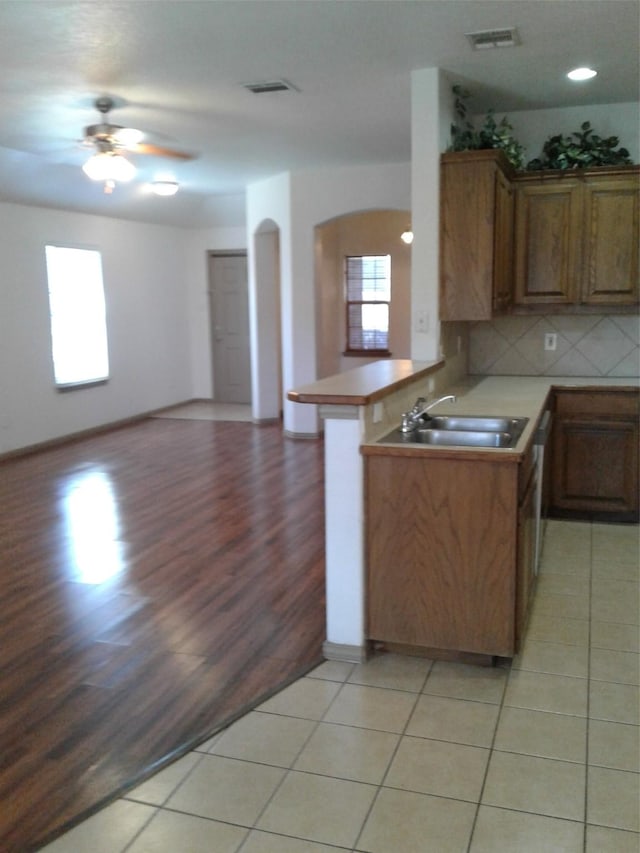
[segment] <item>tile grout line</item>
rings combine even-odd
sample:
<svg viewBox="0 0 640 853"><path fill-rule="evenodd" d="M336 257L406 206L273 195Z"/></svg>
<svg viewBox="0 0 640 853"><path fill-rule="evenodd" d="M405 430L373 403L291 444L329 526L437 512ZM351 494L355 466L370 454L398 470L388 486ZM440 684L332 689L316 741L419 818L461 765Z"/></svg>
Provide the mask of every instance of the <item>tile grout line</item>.
<svg viewBox="0 0 640 853"><path fill-rule="evenodd" d="M478 800L469 838L467 849L467 853L470 853L473 841L473 837L476 829L479 812L488 776L489 769L494 752L498 729L503 710L508 685L513 671L512 662L509 667L509 671L505 680L499 705L499 709L491 742L489 749L489 753L481 787L478 796Z"/></svg>
<svg viewBox="0 0 640 853"><path fill-rule="evenodd" d="M166 805L170 799L184 783L186 780L202 762L206 753L201 753L199 758L195 762L193 766L185 775L171 790L163 800L161 804L153 804L123 796L114 802L122 801L122 800L148 806L152 806L155 809L148 819L138 831L122 849L121 853L126 853L148 827L160 812L164 811ZM186 753L177 760L178 761L190 754L191 751ZM147 781L153 778L153 775L148 777ZM165 767L172 766L170 764Z"/></svg>
<svg viewBox="0 0 640 853"><path fill-rule="evenodd" d="M363 820L359 831L352 846L352 850L356 851L366 825L380 796L381 791L385 787L384 784L410 722L420 698L423 694L424 689L433 670L434 661L430 659L430 664L428 670L422 682L421 688L416 694L415 700L401 732L400 733L395 747L390 757L385 771L379 783L375 794L367 811Z"/></svg>
<svg viewBox="0 0 640 853"><path fill-rule="evenodd" d="M253 822L252 826L248 827L248 831L236 853L241 853L242 849L246 846L250 835L253 830L258 830L258 824L271 804L287 778L293 770L294 765L309 742L313 735L319 727L327 713L339 696L353 671L353 666L352 669L342 682L337 682L340 686L335 695L331 700L319 719L311 721L316 723L315 724L292 760L289 767L283 768L285 771L280 781L276 786Z"/></svg>
<svg viewBox="0 0 640 853"><path fill-rule="evenodd" d="M214 753L191 750L189 754L196 751L200 756L193 766L164 799L162 805L149 804L139 800L128 800L144 805L149 805L154 806L154 812L144 825L128 843L120 853L125 853L137 839L159 812L163 811L197 817L206 820L223 823L243 829L246 829L246 835L237 851L239 853L246 844L250 834L265 811L275 795L282 785L285 779L293 766L280 768L285 771L281 780L272 793L264 807L257 816L252 826L245 826L241 824L231 822L196 814L192 812L182 810L168 807L167 804L172 797L192 774L195 770L204 760L206 756L225 758L227 756L218 756ZM298 758L312 736L320 724L322 720L316 720L314 725L308 736L296 754L292 761L292 766ZM228 729L232 727L237 720L235 720L215 734L221 736ZM261 762L257 762L246 759L240 759L234 758L230 760L240 761L250 764L262 764ZM339 694L342 688L342 685L336 695L331 701L327 709L329 709ZM263 764L263 766L275 767L275 765ZM325 679L329 681L335 681L332 679ZM346 680L340 684L345 685ZM277 716L287 716L282 714ZM217 737L214 734L212 738ZM128 799L124 797L120 799Z"/></svg>

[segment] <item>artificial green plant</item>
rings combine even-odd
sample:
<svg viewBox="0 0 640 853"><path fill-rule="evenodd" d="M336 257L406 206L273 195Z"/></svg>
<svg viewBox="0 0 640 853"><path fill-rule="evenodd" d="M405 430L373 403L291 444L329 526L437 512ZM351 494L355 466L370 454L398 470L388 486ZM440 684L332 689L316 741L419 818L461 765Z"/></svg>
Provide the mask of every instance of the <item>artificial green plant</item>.
<svg viewBox="0 0 640 853"><path fill-rule="evenodd" d="M455 96L454 108L459 123L451 124L451 143L448 151L459 151L485 149L502 149L515 169L521 169L524 161L524 147L513 137L513 128L505 116L497 123L492 109L488 110L482 126L477 130L467 116L467 106L465 102L470 96L469 91L456 84L452 89Z"/></svg>

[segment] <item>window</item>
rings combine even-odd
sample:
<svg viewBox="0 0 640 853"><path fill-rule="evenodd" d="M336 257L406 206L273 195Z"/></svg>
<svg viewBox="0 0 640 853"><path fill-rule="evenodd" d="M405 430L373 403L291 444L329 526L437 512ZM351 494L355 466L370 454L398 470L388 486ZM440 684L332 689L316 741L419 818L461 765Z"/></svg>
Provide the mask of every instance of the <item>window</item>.
<svg viewBox="0 0 640 853"><path fill-rule="evenodd" d="M391 255L372 256L347 256L345 267L347 322L347 353L388 353L389 311L391 292Z"/></svg>
<svg viewBox="0 0 640 853"><path fill-rule="evenodd" d="M95 250L72 248L48 245L46 249L46 257L53 359L55 382L57 387L68 387L107 380L109 373L105 304L100 252Z"/></svg>

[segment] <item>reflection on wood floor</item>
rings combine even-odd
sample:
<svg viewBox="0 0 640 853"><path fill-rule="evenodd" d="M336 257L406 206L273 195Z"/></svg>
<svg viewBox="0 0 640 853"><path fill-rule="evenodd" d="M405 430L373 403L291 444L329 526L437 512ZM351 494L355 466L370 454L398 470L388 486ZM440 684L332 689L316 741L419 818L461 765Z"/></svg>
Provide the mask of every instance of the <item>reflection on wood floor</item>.
<svg viewBox="0 0 640 853"><path fill-rule="evenodd" d="M4 462L0 467L0 844L3 853L31 851L150 773L321 660L324 635L324 540L322 442L285 439L281 427L196 420L148 419L132 426Z"/></svg>

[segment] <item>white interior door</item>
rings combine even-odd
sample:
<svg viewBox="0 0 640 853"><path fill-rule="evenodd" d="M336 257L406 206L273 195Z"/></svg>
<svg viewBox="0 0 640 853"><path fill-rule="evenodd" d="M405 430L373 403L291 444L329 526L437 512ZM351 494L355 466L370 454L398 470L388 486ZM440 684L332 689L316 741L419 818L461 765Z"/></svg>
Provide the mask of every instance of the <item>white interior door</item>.
<svg viewBox="0 0 640 853"><path fill-rule="evenodd" d="M214 388L214 399L218 402L251 403L250 339L249 330L247 264L246 254L219 255L211 253L209 257L209 277Z"/></svg>

